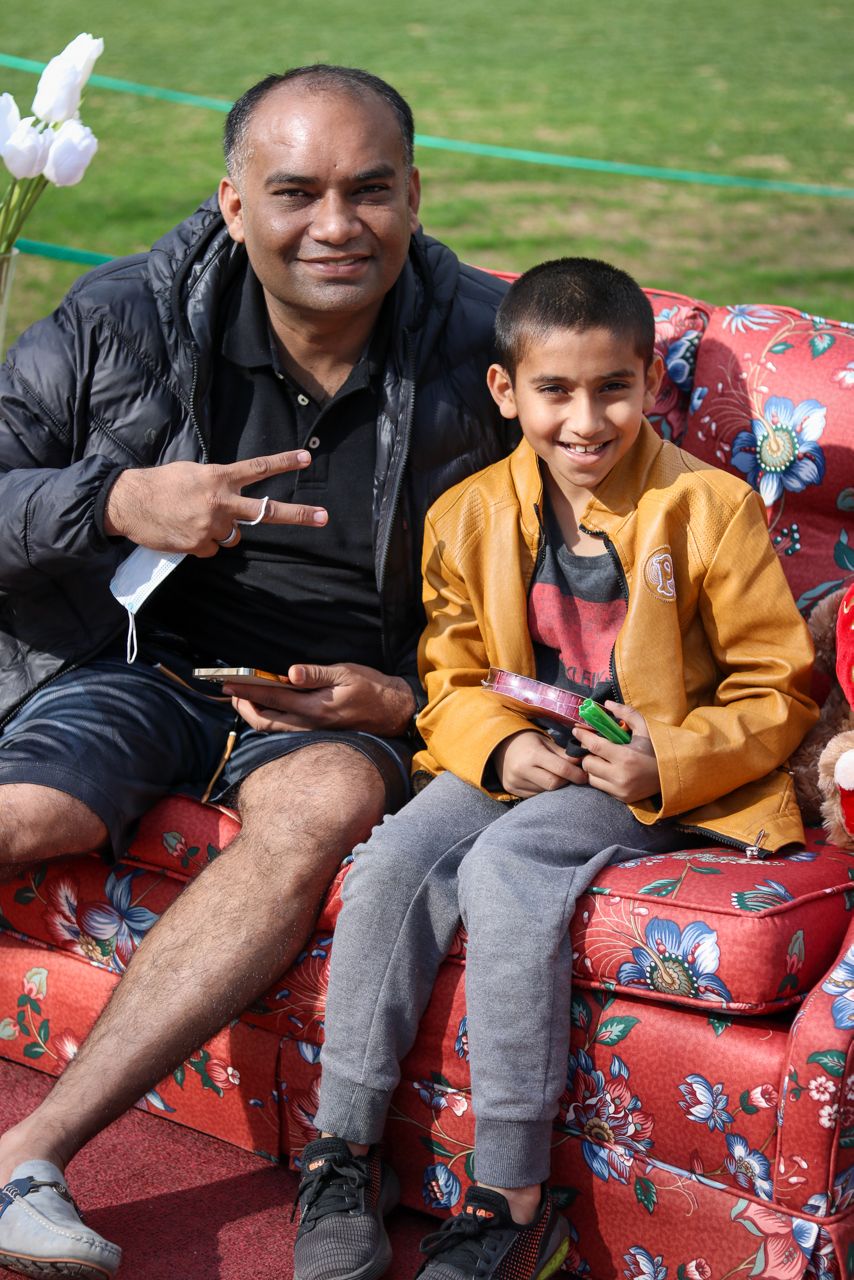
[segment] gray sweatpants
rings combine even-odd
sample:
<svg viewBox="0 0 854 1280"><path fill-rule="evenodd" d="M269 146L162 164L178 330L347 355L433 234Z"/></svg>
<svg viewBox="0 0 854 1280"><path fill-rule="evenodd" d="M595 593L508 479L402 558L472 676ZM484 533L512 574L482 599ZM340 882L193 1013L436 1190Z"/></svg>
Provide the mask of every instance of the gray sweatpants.
<svg viewBox="0 0 854 1280"><path fill-rule="evenodd" d="M335 930L326 1013L318 1128L350 1141L370 1143L380 1140L391 1096L400 1078L399 1063L412 1046L442 960L450 949L461 916L469 935L466 969L467 1024L476 1137L475 1164L477 1180L499 1187L532 1186L548 1177L551 1127L565 1085L570 1025L571 951L567 928L578 897L609 862L685 847L685 836L671 823L640 825L623 803L590 786L573 785L534 796L511 808L447 773L432 782L402 810L384 820L358 854L344 885L342 910Z"/></svg>

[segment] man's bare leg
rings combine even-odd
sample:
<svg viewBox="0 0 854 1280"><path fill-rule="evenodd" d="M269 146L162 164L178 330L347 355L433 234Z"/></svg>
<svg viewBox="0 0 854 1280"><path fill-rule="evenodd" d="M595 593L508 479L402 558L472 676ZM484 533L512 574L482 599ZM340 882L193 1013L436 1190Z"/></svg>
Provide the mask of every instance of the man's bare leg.
<svg viewBox="0 0 854 1280"><path fill-rule="evenodd" d="M291 963L309 932L325 890L345 853L368 834L384 810L384 787L377 769L357 751L342 744L314 745L263 766L243 782L240 793L241 833L222 855L189 884L145 938L111 1000L79 1052L38 1109L0 1138L0 1186L17 1164L26 1159L44 1158L63 1169L73 1155L267 988Z"/></svg>
<svg viewBox="0 0 854 1280"><path fill-rule="evenodd" d="M7 879L29 866L45 859L101 848L106 842L108 833L104 824L81 800L46 786L31 784L7 784L0 786L0 879Z"/></svg>

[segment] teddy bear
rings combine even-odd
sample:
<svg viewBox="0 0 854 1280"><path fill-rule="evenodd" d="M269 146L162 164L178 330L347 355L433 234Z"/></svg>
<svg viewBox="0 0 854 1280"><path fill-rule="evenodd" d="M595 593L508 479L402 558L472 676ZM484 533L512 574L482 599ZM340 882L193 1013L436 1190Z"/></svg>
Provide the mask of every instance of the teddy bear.
<svg viewBox="0 0 854 1280"><path fill-rule="evenodd" d="M809 626L816 650L815 669L832 682L830 691L822 706L820 718L791 760L797 798L806 824L812 826L823 824L829 839L841 847L854 848L854 697L854 587L853 583L847 590L843 587L819 603L810 617Z"/></svg>

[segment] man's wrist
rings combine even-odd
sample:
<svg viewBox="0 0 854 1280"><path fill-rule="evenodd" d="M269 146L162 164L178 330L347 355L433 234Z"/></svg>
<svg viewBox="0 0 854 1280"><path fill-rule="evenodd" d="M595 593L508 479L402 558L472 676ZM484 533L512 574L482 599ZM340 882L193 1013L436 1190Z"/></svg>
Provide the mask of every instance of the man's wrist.
<svg viewBox="0 0 854 1280"><path fill-rule="evenodd" d="M107 537L119 537L123 536L115 522L115 500L111 503L116 484L120 481L127 468L123 466L117 466L105 479L94 506L93 515L96 526L101 534Z"/></svg>

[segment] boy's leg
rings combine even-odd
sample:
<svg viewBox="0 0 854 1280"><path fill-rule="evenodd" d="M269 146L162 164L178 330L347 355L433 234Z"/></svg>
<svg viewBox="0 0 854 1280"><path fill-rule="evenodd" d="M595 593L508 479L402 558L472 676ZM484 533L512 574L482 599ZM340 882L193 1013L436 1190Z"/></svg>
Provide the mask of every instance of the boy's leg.
<svg viewBox="0 0 854 1280"><path fill-rule="evenodd" d="M565 1083L570 1024L571 948L567 928L579 895L608 863L644 852L659 852L683 846L685 837L669 822L649 827L637 822L623 803L590 786L568 786L558 791L540 793L511 810L478 839L462 864L459 875L461 912L470 934L465 977L473 1105L477 1117L475 1167L478 1181L499 1188L536 1188L549 1174L551 1127Z"/></svg>
<svg viewBox="0 0 854 1280"><path fill-rule="evenodd" d="M342 911L337 922L330 965L317 1128L354 1143L373 1143L381 1138L389 1100L400 1078L399 1062L411 1048L440 964L451 946L460 918L456 870L480 833L506 812L506 806L449 774L442 774L394 816L387 816L365 845L357 848L353 866L344 883Z"/></svg>
<svg viewBox="0 0 854 1280"><path fill-rule="evenodd" d="M383 1164L374 1144L381 1138L390 1099L399 1078L399 1062L412 1044L437 971L452 942L459 920L456 873L460 862L482 829L506 811L504 806L450 775L441 775L395 816L386 817L367 843L359 848L344 887L344 904L336 926L329 976L320 1100L315 1123L325 1136L304 1148L299 1196L300 1224L294 1252L294 1280L376 1280L390 1264L391 1250L382 1219L398 1200L399 1190L393 1171Z"/></svg>

